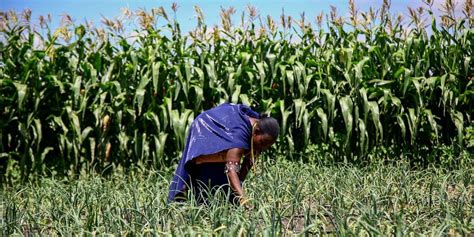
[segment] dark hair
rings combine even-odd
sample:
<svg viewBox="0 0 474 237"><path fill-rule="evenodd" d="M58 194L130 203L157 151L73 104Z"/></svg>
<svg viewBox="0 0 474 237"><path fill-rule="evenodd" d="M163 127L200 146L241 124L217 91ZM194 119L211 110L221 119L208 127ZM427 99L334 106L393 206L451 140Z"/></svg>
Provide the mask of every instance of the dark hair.
<svg viewBox="0 0 474 237"><path fill-rule="evenodd" d="M267 134L271 136L275 139L277 139L279 135L280 129L280 127L277 120L275 118L269 117L265 114L260 114L260 119L258 122L258 128L261 134Z"/></svg>

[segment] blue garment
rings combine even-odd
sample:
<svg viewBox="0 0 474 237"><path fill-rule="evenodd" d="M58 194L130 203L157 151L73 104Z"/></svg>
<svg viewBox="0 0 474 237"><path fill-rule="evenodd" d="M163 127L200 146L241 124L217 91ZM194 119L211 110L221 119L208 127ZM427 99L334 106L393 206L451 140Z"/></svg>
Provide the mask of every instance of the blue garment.
<svg viewBox="0 0 474 237"><path fill-rule="evenodd" d="M171 202L175 200L177 194L183 191L190 182L190 169L187 164L195 158L204 155L214 154L224 150L235 148L250 149L250 145L252 133L252 126L248 117L259 118L259 114L245 105L237 104L224 103L212 109L203 112L197 116L191 125L179 165L176 170L170 186L168 201Z"/></svg>

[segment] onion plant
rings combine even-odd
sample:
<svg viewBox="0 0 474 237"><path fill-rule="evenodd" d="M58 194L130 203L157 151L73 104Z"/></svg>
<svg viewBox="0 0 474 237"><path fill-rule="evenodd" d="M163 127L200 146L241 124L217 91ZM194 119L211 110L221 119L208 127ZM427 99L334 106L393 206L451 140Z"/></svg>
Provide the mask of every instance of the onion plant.
<svg viewBox="0 0 474 237"><path fill-rule="evenodd" d="M41 178L41 182L31 182L15 187L3 188L0 194L0 234L5 235L94 235L98 234L131 235L222 235L226 236L261 235L275 236L286 235L392 235L396 236L429 235L435 236L472 234L474 230L473 199L473 167L451 171L443 168L433 168L414 170L405 162L394 165L376 165L364 167L346 166L324 166L287 161L283 156L275 162L262 164L260 174L251 176L244 184L250 200L245 206L234 206L228 203L225 194L215 196L209 200L208 205L199 205L192 201L167 204L167 190L171 172L132 169L128 172L116 172L108 178L84 173L80 179Z"/></svg>

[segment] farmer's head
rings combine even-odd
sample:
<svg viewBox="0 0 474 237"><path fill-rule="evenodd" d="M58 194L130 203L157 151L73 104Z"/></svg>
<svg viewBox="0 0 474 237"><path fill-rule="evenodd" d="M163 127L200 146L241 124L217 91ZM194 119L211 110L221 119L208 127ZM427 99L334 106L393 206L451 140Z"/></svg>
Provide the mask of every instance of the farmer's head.
<svg viewBox="0 0 474 237"><path fill-rule="evenodd" d="M257 153L259 153L269 148L275 142L278 137L280 129L279 125L276 119L262 115L260 119L257 121L253 137L254 148Z"/></svg>

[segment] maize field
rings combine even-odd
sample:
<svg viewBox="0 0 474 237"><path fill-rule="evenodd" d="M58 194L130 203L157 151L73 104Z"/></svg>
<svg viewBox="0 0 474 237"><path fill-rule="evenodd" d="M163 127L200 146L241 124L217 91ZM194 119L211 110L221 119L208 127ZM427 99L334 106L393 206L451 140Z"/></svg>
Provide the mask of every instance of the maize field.
<svg viewBox="0 0 474 237"><path fill-rule="evenodd" d="M369 154L375 149L388 149L396 153L387 160L406 158L422 165L437 163L452 165L470 162L474 144L473 116L474 112L473 57L474 39L472 1L466 1L462 6L462 14L455 15L453 2L448 0L444 5L444 14L434 15L429 1L419 9L409 9L409 17L391 14L388 0L380 8L361 13L350 0L350 17L339 17L336 10L310 19L282 15L279 20L258 15L255 8L249 6L238 22L234 22L235 8L222 9L220 26L210 27L204 24L203 11L196 5L197 25L193 31L182 33L178 22L162 7L134 12L126 9L117 19L103 19L102 28L86 23L74 23L70 16L64 15L59 28L50 30L51 16L41 16L38 21L31 19L31 11L2 13L0 27L0 172L2 182L28 179L33 175L78 174L81 170L103 171L113 167L142 163L160 169L175 164L183 147L187 129L195 116L202 111L224 102L245 103L280 120L281 134L276 147L291 159L297 159L307 147L323 150L331 161L360 163L370 161ZM440 159L443 151L440 147L451 147L454 159ZM137 28L127 30L123 22L133 22ZM177 14L174 4L170 14Z"/></svg>

